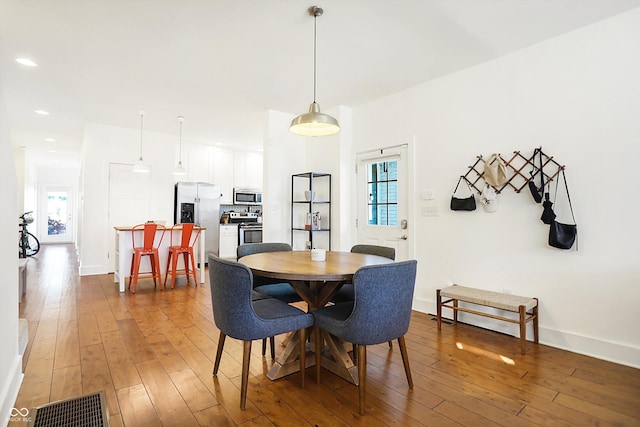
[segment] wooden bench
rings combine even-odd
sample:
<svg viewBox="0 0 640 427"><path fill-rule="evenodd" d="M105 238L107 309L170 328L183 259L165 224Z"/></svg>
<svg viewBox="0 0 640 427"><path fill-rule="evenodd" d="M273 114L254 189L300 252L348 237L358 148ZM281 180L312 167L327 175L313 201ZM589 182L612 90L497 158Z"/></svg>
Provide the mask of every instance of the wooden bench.
<svg viewBox="0 0 640 427"><path fill-rule="evenodd" d="M453 310L453 320L457 323L457 312L461 311L487 317L512 323L519 323L521 350L522 355L526 353L526 326L528 322L533 322L534 342L538 344L538 299L461 286L453 285L436 291L437 303L437 330L441 331L442 313L442 307L446 307ZM519 314L518 319L514 319L482 312L459 306L459 301L485 306L517 313Z"/></svg>

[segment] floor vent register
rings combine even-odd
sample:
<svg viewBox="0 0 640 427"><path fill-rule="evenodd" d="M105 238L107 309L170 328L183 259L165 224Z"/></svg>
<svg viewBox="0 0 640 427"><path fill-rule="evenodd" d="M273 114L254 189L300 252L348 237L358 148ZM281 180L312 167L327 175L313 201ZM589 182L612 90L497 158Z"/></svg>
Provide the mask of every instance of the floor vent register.
<svg viewBox="0 0 640 427"><path fill-rule="evenodd" d="M30 413L31 417L28 427L54 427L65 426L88 427L100 427L109 426L107 405L104 391L50 403L37 407Z"/></svg>

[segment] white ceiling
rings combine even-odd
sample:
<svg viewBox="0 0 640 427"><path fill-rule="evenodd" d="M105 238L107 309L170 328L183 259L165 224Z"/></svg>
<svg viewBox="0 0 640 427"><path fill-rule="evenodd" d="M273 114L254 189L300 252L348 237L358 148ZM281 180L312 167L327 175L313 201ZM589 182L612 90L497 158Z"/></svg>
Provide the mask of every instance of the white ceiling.
<svg viewBox="0 0 640 427"><path fill-rule="evenodd" d="M313 97L313 19L306 10L313 5L324 7L325 14L318 18L318 69L317 100L324 111L337 105L354 106L496 57L640 6L640 0L318 0L56 0L0 0L0 81L8 113L13 143L35 151L55 149L62 155L79 150L85 124L91 122L139 129L138 109L146 109L145 130L177 134L176 116L184 115L183 140L261 147L266 109L299 114L306 111ZM39 65L30 69L15 62L16 57L30 57ZM35 115L36 108L50 111L50 116Z"/></svg>

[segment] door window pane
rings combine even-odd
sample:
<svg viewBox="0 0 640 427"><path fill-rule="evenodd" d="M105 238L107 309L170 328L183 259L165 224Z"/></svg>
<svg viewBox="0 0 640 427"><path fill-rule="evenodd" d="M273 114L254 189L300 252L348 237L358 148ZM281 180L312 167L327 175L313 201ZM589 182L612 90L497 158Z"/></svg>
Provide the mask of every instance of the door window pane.
<svg viewBox="0 0 640 427"><path fill-rule="evenodd" d="M47 208L48 220L48 235L66 235L67 204L67 191L49 191L48 194Z"/></svg>
<svg viewBox="0 0 640 427"><path fill-rule="evenodd" d="M367 164L367 177L368 181L367 185L368 193L368 224L373 225L396 226L398 223L398 188L397 175L398 163L396 159L388 162L378 162Z"/></svg>

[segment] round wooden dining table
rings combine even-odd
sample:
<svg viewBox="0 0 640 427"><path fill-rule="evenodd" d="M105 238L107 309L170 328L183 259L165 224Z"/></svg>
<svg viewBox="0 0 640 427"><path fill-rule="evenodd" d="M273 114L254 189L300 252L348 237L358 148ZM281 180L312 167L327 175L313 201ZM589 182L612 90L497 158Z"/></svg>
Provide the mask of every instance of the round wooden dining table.
<svg viewBox="0 0 640 427"><path fill-rule="evenodd" d="M358 269L365 266L395 262L387 258L374 255L346 252L327 251L325 261L316 261L312 260L310 251L279 251L253 254L238 259L238 261L251 269L254 275L281 280L290 284L308 305L308 310L312 311L329 303L341 286L346 282L350 282ZM323 333L324 340L327 344L322 361L323 367L356 384L358 383L357 369L342 342L329 334ZM287 339L284 351L279 354L267 375L271 379L277 379L299 370L298 355L298 337L296 332ZM307 357L307 361L312 362L315 358Z"/></svg>

